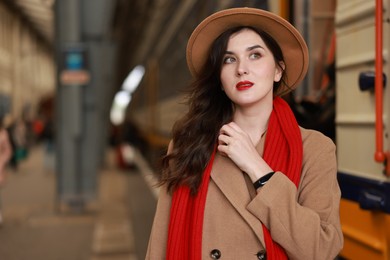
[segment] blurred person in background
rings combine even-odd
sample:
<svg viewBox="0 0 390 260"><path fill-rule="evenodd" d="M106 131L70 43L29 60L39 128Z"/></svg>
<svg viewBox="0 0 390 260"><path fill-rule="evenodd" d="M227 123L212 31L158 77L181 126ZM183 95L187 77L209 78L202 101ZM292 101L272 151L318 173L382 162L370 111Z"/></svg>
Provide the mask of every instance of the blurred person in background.
<svg viewBox="0 0 390 260"><path fill-rule="evenodd" d="M6 128L2 126L0 126L0 189L5 184L6 176L6 167L8 163L12 156L12 149L10 139L8 132ZM0 224L1 226L3 222L3 218L1 210L2 210L1 197L1 193L0 196Z"/></svg>
<svg viewBox="0 0 390 260"><path fill-rule="evenodd" d="M19 163L26 158L28 154L27 139L27 131L25 123L22 119L9 119L10 123L6 124L9 125L7 128L13 152L12 155L10 162L10 166L14 169L14 172L17 172Z"/></svg>

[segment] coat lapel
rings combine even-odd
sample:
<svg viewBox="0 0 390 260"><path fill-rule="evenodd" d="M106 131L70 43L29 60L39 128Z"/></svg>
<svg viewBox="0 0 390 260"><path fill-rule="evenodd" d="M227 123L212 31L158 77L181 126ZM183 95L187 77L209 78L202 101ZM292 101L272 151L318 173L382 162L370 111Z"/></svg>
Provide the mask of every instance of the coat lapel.
<svg viewBox="0 0 390 260"><path fill-rule="evenodd" d="M237 211L253 230L256 235L260 241L263 245L265 247L263 234L261 222L246 209L246 207L249 203L251 201L251 197L245 180L244 174L228 157L222 156L217 152L214 162L213 168L211 173L211 177L216 184L228 200ZM263 145L261 141L257 147L258 152L262 152Z"/></svg>

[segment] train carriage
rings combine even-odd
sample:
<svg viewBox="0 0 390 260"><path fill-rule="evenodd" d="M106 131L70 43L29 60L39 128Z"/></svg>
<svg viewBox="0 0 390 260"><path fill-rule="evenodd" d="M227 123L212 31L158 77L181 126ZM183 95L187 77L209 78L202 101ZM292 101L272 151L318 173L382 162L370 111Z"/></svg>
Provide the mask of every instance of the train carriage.
<svg viewBox="0 0 390 260"><path fill-rule="evenodd" d="M390 91L386 83L386 75L389 75L389 37L390 31L389 22L390 16L388 8L390 1L361 0L337 1L335 18L336 40L336 138L338 162L338 176L342 194L340 209L342 228L345 240L344 247L340 255L347 259L390 259L390 191L389 150L390 146L389 133L390 119L389 115Z"/></svg>

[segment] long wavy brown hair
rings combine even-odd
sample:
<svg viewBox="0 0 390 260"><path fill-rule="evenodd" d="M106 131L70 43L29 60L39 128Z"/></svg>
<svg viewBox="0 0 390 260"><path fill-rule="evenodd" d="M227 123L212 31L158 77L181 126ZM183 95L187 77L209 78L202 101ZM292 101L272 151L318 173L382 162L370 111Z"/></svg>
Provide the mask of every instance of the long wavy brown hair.
<svg viewBox="0 0 390 260"><path fill-rule="evenodd" d="M250 27L237 27L228 30L223 33L216 39L211 47L207 61L200 74L195 78L189 89L186 101L189 109L187 113L174 124L172 131L172 148L169 154L165 155L161 161L162 168L160 178L159 185L167 185L168 192L172 192L181 185L187 185L190 189L192 195L196 194L201 182L203 173L212 153L216 146L218 135L221 127L232 120L234 109L232 102L222 90L222 86L220 76L224 56L231 35L245 29L250 29L258 33L273 54L276 62L280 67L280 62L284 60L282 52L279 46L272 37L263 31ZM274 83L274 93L278 93L276 91L283 80Z"/></svg>

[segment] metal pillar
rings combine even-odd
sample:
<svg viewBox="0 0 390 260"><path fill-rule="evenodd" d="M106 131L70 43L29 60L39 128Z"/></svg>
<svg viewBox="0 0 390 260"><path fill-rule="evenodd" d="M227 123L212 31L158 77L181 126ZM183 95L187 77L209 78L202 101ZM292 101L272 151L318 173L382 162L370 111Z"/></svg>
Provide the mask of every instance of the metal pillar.
<svg viewBox="0 0 390 260"><path fill-rule="evenodd" d="M56 138L57 170L58 175L57 182L58 199L61 206L65 205L71 209L79 211L84 209L86 204L96 199L98 170L102 163L106 141L106 131L108 120L106 116L107 97L113 87L110 84L110 77L114 62L113 57L115 47L105 35L111 15L112 1L102 0L65 0L56 2L56 40L58 79L57 96Z"/></svg>

